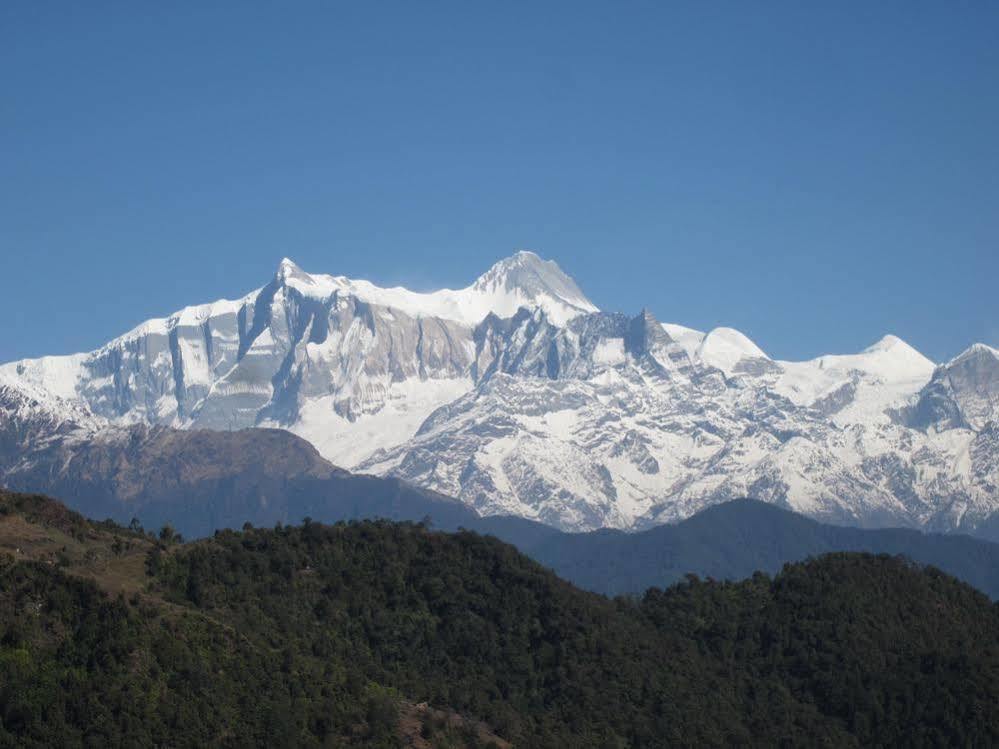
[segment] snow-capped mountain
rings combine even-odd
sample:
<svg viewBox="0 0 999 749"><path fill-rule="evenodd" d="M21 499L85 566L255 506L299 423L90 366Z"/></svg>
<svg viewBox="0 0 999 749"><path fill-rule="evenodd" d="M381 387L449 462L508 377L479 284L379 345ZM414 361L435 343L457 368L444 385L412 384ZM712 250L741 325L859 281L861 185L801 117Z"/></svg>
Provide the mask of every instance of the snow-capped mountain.
<svg viewBox="0 0 999 749"><path fill-rule="evenodd" d="M498 263L466 289L418 293L335 276L310 274L284 259L268 284L240 299L187 308L166 318L148 321L93 353L16 362L0 367L10 414L46 413L36 424L72 422L78 436L129 424L218 429L277 425L307 438L327 459L346 468L398 477L458 498L482 513L517 514L569 529L642 527L687 517L707 505L743 495L774 502L815 517L859 525L904 524L944 529L973 528L999 509L999 352L979 344L939 368L899 338L887 336L858 354L825 356L806 362L774 361L748 337L731 327L704 332L656 320L647 310L633 317L600 312L557 265L524 251Z"/></svg>
<svg viewBox="0 0 999 749"><path fill-rule="evenodd" d="M695 345L681 346L647 311L634 318L598 313L576 318L563 328L550 324L542 311L523 313L509 321L485 321L475 336L494 363L475 389L430 416L414 438L394 449L381 451L360 465L361 470L395 474L460 498L485 513L514 513L569 528L642 526L679 519L722 499L751 496L783 504L813 516L859 524L926 523L930 514L918 496L899 498L875 465L864 465L866 459L887 454L902 460L926 445L927 438L900 423L889 411L916 395L933 374L934 365L898 339L887 337L861 354L796 363L772 361L746 337L728 328L710 332ZM503 342L494 343L493 329L503 330Z"/></svg>
<svg viewBox="0 0 999 749"><path fill-rule="evenodd" d="M543 310L557 321L596 309L557 266L525 251L498 263L468 288L423 294L340 277L306 273L288 259L282 260L271 282L242 298L185 308L166 318L149 320L90 354L22 361L0 367L0 373L83 405L98 417L114 422L161 424L184 428L235 429L261 425L288 426L342 464L349 465L375 449L409 437L432 410L471 389L472 328L488 314L514 314L522 305Z"/></svg>

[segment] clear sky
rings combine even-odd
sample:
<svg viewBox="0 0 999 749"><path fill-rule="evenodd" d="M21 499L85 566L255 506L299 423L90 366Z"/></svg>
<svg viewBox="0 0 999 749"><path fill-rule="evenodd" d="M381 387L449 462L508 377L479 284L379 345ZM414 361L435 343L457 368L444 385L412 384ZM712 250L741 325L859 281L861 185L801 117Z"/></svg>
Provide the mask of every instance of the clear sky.
<svg viewBox="0 0 999 749"><path fill-rule="evenodd" d="M14 0L0 4L0 321L0 360L92 349L142 320L193 303L238 296L267 282L284 254L306 269L422 289L465 286L494 261L524 247L557 261L601 308L632 313L647 305L660 319L706 329L729 324L746 332L774 357L795 358L858 350L891 331L939 361L980 340L999 346L999 2L545 2L43 3Z"/></svg>

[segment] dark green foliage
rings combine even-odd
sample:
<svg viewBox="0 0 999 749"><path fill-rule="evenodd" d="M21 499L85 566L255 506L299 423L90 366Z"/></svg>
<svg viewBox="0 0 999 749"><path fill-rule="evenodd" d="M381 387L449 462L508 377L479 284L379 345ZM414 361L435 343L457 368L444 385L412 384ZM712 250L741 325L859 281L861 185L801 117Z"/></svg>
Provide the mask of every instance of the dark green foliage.
<svg viewBox="0 0 999 749"><path fill-rule="evenodd" d="M17 737L17 745L117 747L160 746L320 746L343 733L343 727L362 726L367 739L364 686L350 687L340 672L299 672L282 669L283 653L259 645L196 612L171 612L163 607L109 598L91 583L53 571L40 563L0 564L0 747ZM367 742L374 746L395 746L394 740Z"/></svg>
<svg viewBox="0 0 999 749"><path fill-rule="evenodd" d="M782 714L751 702L783 692L814 708L866 746L996 746L999 738L999 611L981 594L932 568L922 569L901 558L840 553L786 567L773 581L761 573L741 583L687 582L664 591L650 590L643 598L643 611L662 631L691 638L738 681L737 688L750 699L746 714L775 721Z"/></svg>
<svg viewBox="0 0 999 749"><path fill-rule="evenodd" d="M5 563L0 569L0 737L33 745L397 746L400 700L421 701L477 719L519 747L994 745L999 741L999 613L985 596L941 573L889 557L842 553L786 567L774 580L762 573L737 584L692 579L666 590L651 589L642 599L608 598L580 591L499 541L472 533L443 534L419 525L365 522L326 526L311 522L301 527L218 532L212 540L151 550L147 560L150 591L129 601L107 598L93 586L38 563ZM428 715L416 730L441 746L484 746L472 732Z"/></svg>
<svg viewBox="0 0 999 749"><path fill-rule="evenodd" d="M663 592L651 591L641 605L582 593L559 580L502 543L470 533L446 535L411 526L376 522L326 527L314 524L270 532L219 533L213 541L169 557L157 576L173 599L231 617L234 626L275 646L295 642L300 651L345 660L367 680L391 685L403 694L483 718L502 735L532 745L651 745L665 743L801 742L820 733L836 743L909 743L997 739L999 685L996 611L983 596L939 573L919 571L888 557L838 556L790 567L774 582L762 575L740 584L696 582Z"/></svg>
<svg viewBox="0 0 999 749"><path fill-rule="evenodd" d="M83 535L91 526L90 521L61 503L39 494L19 494L0 490L0 516L13 515L20 515L30 522L42 525L57 527L71 535L78 536ZM100 524L93 524L111 528L117 528L113 521L107 520Z"/></svg>

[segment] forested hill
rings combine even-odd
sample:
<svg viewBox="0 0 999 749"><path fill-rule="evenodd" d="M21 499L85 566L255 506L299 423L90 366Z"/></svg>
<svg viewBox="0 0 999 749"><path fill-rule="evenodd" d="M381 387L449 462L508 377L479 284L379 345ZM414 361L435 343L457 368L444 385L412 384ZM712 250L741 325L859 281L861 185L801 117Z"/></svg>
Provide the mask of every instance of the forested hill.
<svg viewBox="0 0 999 749"><path fill-rule="evenodd" d="M106 524L90 523L47 500L0 494L0 746L399 746L410 740L421 746L619 747L668 746L892 746L995 745L999 740L999 613L984 595L940 572L884 556L837 554L785 567L774 579L761 573L738 583L689 580L666 590L652 589L639 599L611 599L579 590L496 539L469 532L446 534L408 523L364 522L219 532L214 538L185 545L166 532L161 539Z"/></svg>

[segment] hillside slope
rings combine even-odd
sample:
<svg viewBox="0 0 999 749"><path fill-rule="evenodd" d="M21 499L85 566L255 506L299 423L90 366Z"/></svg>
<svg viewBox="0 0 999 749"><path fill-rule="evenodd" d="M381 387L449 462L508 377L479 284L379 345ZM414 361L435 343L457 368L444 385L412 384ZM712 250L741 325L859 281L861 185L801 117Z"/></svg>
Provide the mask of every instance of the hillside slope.
<svg viewBox="0 0 999 749"><path fill-rule="evenodd" d="M222 533L189 545L141 539L147 549L138 592L108 597L100 562L85 572L94 582L29 545L0 563L0 743L81 745L319 745L398 746L402 740L400 715L421 701L467 717L451 737L428 733L437 746L477 746L504 741L526 747L798 745L862 746L994 745L999 739L999 612L983 595L943 574L887 557L839 554L787 567L773 579L761 573L739 583L689 581L667 590L650 590L641 600L609 599L580 591L499 541L470 533L444 534L411 524L360 522ZM43 502L2 495L0 521L10 542L18 524L39 533L64 532L60 513ZM91 544L130 532L71 518Z"/></svg>

